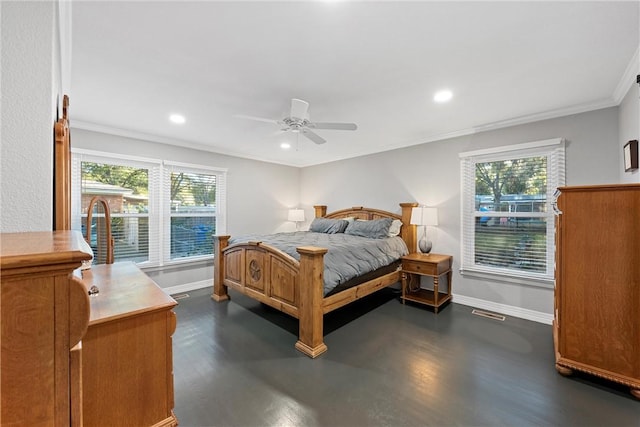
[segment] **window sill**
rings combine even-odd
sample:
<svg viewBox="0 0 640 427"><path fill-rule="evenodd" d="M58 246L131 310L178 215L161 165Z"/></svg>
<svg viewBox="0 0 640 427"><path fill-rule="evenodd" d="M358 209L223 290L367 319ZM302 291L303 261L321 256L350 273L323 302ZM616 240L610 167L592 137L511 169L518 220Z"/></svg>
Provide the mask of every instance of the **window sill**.
<svg viewBox="0 0 640 427"><path fill-rule="evenodd" d="M187 260L179 260L166 263L162 265L139 265L140 269L141 269L145 272L154 272L161 271L165 272L173 269L177 270L187 268L194 268L207 267L212 265L213 256L207 256L206 258L202 258Z"/></svg>
<svg viewBox="0 0 640 427"><path fill-rule="evenodd" d="M460 275L476 278L487 280L491 280L513 284L528 286L539 287L549 289L554 289L555 284L555 280L544 277L520 276L505 272L505 273L471 268L460 268Z"/></svg>

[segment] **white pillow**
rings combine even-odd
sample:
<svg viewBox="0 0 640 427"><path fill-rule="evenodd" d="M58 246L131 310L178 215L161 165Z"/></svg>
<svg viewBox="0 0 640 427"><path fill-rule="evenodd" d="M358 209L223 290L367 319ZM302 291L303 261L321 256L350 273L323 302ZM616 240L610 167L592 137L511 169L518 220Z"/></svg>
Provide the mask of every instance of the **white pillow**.
<svg viewBox="0 0 640 427"><path fill-rule="evenodd" d="M388 236L391 237L397 236L401 233L400 232L402 224L401 220L394 219L389 229Z"/></svg>
<svg viewBox="0 0 640 427"><path fill-rule="evenodd" d="M82 262L80 269L82 270L86 270L91 268L94 256L94 253L91 247L86 241L83 237L81 240L82 251L89 253L91 255L91 259L83 261Z"/></svg>

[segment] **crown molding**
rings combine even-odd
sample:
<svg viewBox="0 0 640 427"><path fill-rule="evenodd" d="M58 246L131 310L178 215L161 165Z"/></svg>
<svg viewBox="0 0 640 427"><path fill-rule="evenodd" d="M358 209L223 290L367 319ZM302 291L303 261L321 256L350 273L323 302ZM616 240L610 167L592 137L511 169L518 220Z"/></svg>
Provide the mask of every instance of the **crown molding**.
<svg viewBox="0 0 640 427"><path fill-rule="evenodd" d="M403 148L465 136L489 131L546 120L612 107L619 105L613 98L610 98L591 103L577 105L559 109L542 112L494 122L470 128L463 129L446 133L436 134L414 141L389 145L374 153L370 152L358 152L328 161L298 165L296 167L305 167L334 162L362 156L371 155Z"/></svg>
<svg viewBox="0 0 640 427"><path fill-rule="evenodd" d="M136 139L184 147L246 159L300 168L335 162L363 156L376 154L403 148L460 137L493 130L557 118L617 106L620 102L612 98L609 98L594 102L522 116L455 131L428 136L418 140L395 144L391 144L375 152L358 151L331 160L316 162L303 161L298 163L279 162L228 150L220 147L209 146L200 143L178 140L170 138L86 122L74 119L70 126L74 128L121 136Z"/></svg>
<svg viewBox="0 0 640 427"><path fill-rule="evenodd" d="M253 156L216 146L210 146L205 144L189 141L180 140L172 138L130 130L73 119L70 125L72 129L77 129L107 134L145 141L187 148L245 159L271 163L280 164L285 166L300 167L299 165L295 165L277 162Z"/></svg>
<svg viewBox="0 0 640 427"><path fill-rule="evenodd" d="M631 87L636 84L636 77L640 72L640 45L639 45L630 61L613 93L613 98L617 106L621 103Z"/></svg>
<svg viewBox="0 0 640 427"><path fill-rule="evenodd" d="M477 126L473 128L476 132L483 132L508 127L540 121L563 117L616 106L620 103L611 98L607 98L598 101L552 110L526 115L504 120Z"/></svg>

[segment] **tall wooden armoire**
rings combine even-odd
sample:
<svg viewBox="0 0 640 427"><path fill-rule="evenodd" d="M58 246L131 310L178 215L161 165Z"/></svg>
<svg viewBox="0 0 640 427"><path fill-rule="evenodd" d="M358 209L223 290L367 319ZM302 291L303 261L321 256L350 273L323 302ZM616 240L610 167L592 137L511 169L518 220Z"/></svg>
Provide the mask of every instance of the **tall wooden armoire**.
<svg viewBox="0 0 640 427"><path fill-rule="evenodd" d="M558 212L557 232L554 338L556 354L556 368L562 375L569 375L575 370L598 376L630 387L632 395L640 399L640 184L561 187L557 202Z"/></svg>

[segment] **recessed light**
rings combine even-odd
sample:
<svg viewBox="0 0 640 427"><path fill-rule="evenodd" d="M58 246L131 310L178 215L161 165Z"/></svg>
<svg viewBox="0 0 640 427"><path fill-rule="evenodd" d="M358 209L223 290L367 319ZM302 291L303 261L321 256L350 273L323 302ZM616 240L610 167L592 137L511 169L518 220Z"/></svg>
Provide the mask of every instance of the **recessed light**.
<svg viewBox="0 0 640 427"><path fill-rule="evenodd" d="M280 144L280 147L285 150L290 148L292 146L289 143L285 142L284 142Z"/></svg>
<svg viewBox="0 0 640 427"><path fill-rule="evenodd" d="M443 103L449 101L452 97L452 92L449 90L443 90L436 92L433 98L434 102L441 103Z"/></svg>
<svg viewBox="0 0 640 427"><path fill-rule="evenodd" d="M186 120L185 117L179 114L172 114L169 116L169 120L174 123L179 124L184 124Z"/></svg>

